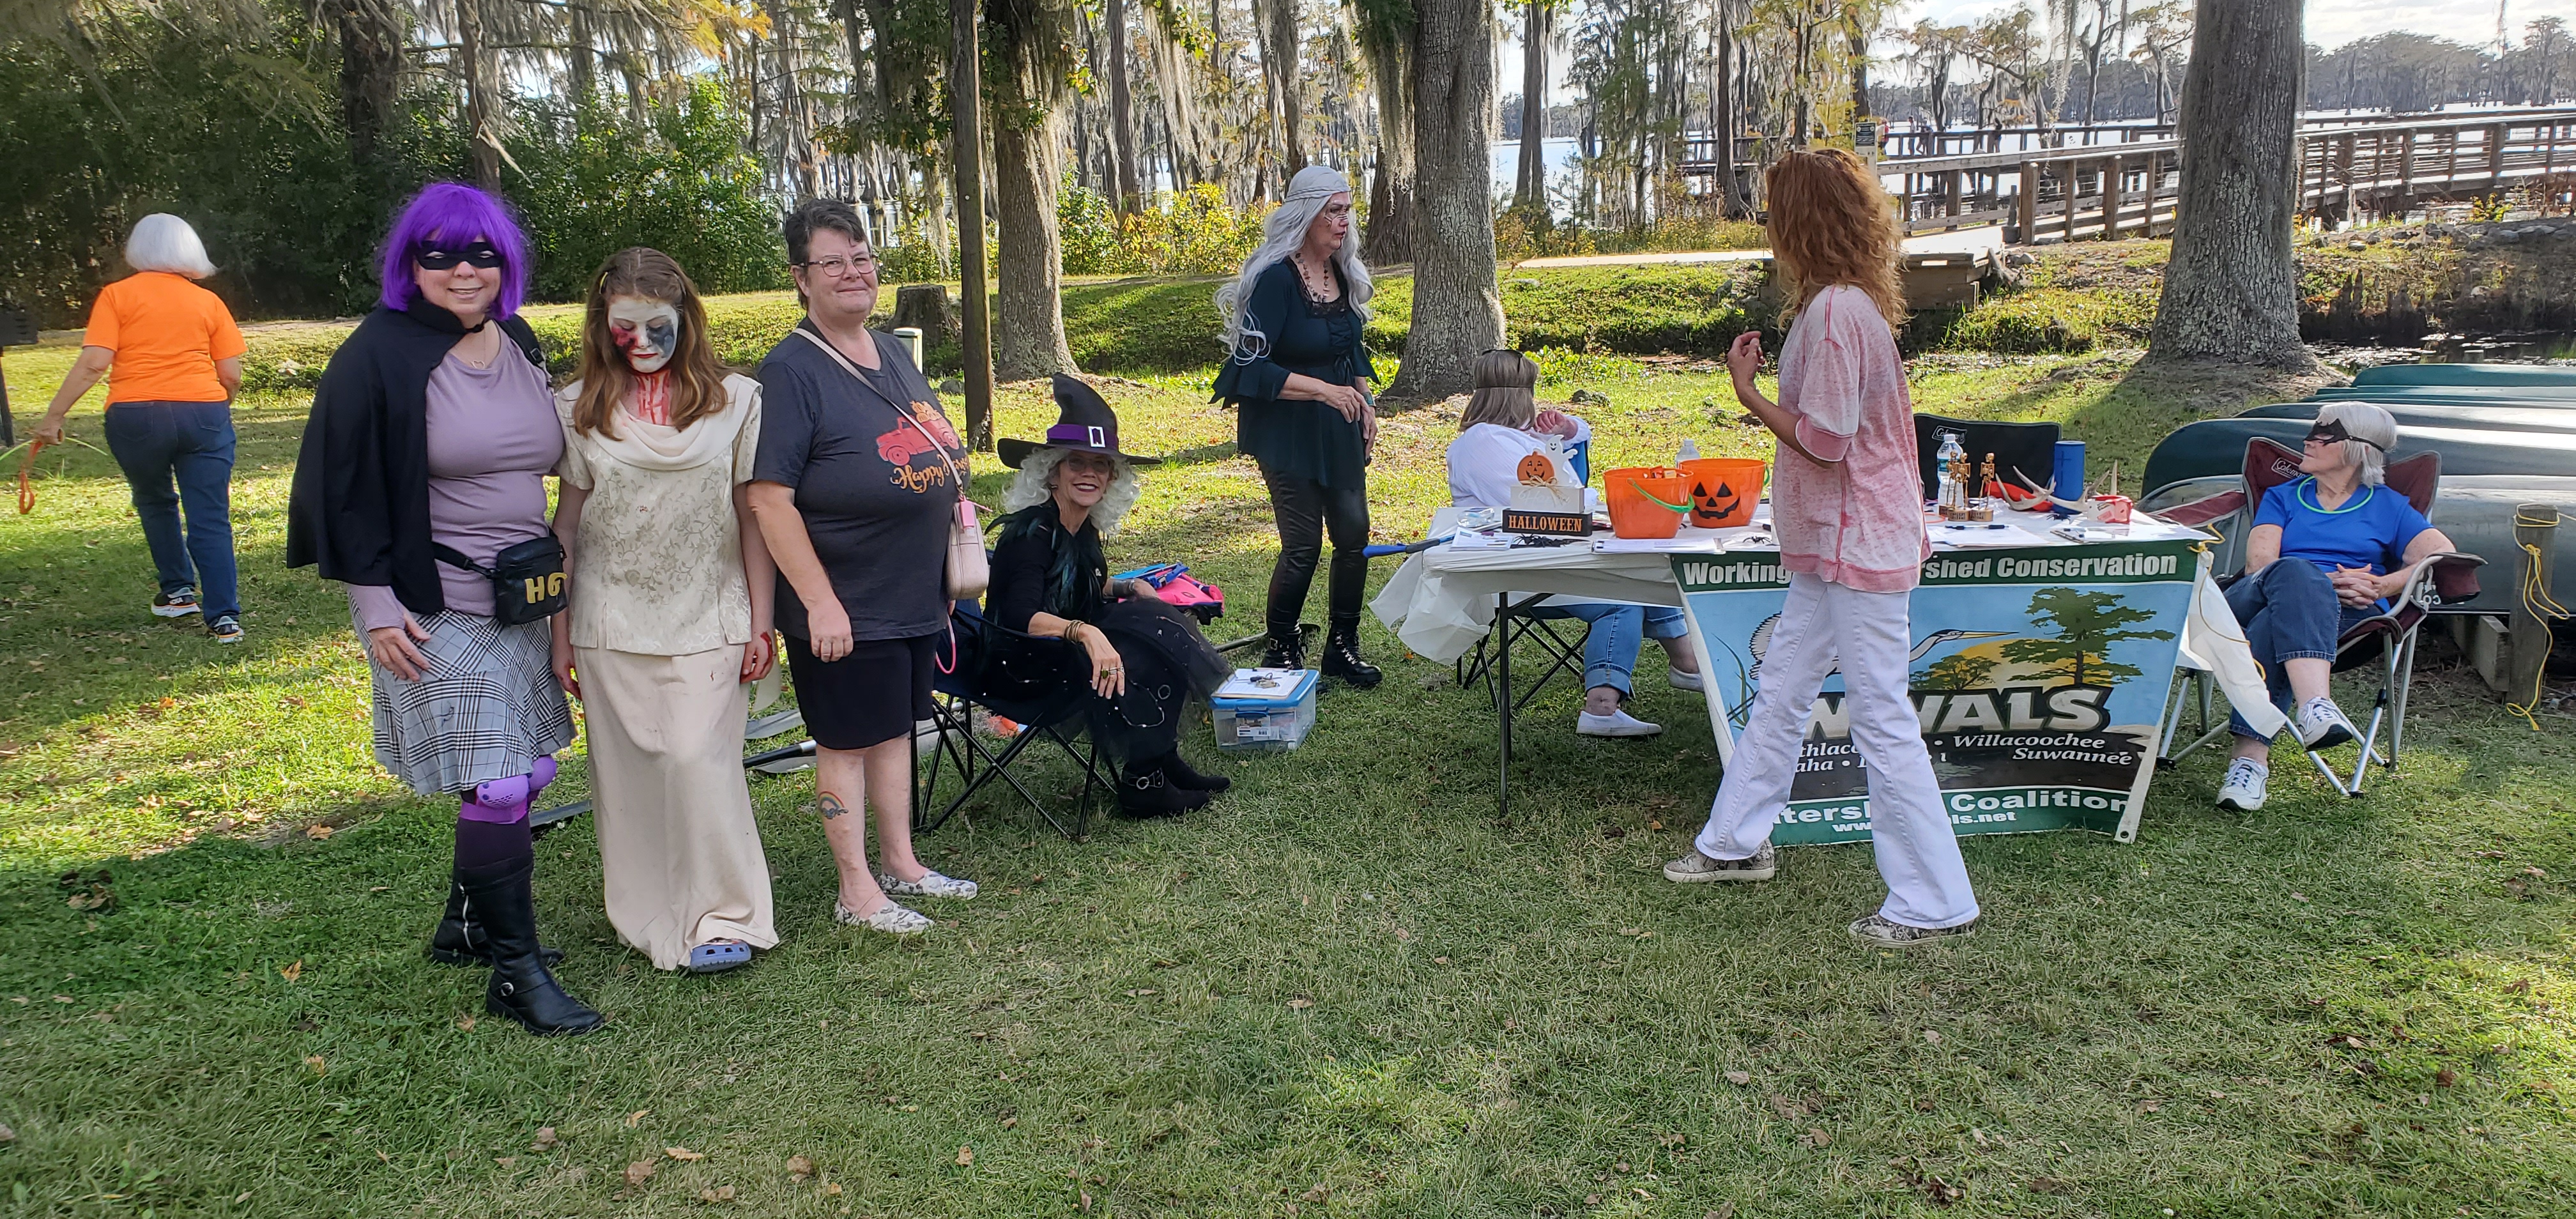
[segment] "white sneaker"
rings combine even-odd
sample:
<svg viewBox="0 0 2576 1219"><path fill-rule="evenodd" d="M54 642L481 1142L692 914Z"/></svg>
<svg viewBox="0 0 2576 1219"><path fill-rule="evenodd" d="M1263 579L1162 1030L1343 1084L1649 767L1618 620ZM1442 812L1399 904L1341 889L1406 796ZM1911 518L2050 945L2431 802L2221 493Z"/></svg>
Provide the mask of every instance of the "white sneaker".
<svg viewBox="0 0 2576 1219"><path fill-rule="evenodd" d="M1668 666L1667 679L1671 687L1676 689L1697 692L1705 689L1702 674L1698 672L1685 672Z"/></svg>
<svg viewBox="0 0 2576 1219"><path fill-rule="evenodd" d="M2350 722L2329 697L2320 696L2309 700L2301 706L2296 718L2296 728L2303 746L2310 750L2322 750L2357 739L2358 735Z"/></svg>
<svg viewBox="0 0 2576 1219"><path fill-rule="evenodd" d="M832 911L835 921L845 925L861 927L897 936L910 936L929 930L934 924L930 918L890 900L871 914L861 917L835 900Z"/></svg>
<svg viewBox="0 0 2576 1219"><path fill-rule="evenodd" d="M1657 735L1663 730L1660 725L1640 720L1621 709L1606 716L1592 714L1587 712L1579 713L1576 732L1581 735L1616 738L1643 737Z"/></svg>
<svg viewBox="0 0 2576 1219"><path fill-rule="evenodd" d="M948 877L934 870L926 870L924 875L919 881L903 881L888 873L878 874L877 879L882 890L891 897L925 897L971 899L977 896L980 887L974 881Z"/></svg>
<svg viewBox="0 0 2576 1219"><path fill-rule="evenodd" d="M2249 758L2235 758L2231 763L2215 801L2218 807L2244 812L2258 811L2264 804L2267 793L2268 766Z"/></svg>

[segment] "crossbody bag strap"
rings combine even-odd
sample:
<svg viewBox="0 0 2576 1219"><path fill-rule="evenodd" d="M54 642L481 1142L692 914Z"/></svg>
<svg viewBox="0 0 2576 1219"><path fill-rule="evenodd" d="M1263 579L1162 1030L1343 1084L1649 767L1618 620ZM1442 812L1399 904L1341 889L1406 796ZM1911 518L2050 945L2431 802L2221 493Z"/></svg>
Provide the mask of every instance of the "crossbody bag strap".
<svg viewBox="0 0 2576 1219"><path fill-rule="evenodd" d="M926 430L904 404L884 394L868 380L848 357L829 341L812 330L800 326L793 331L823 350L863 388L879 397L899 413L907 423L933 444L933 451L941 455L961 499L966 496L966 484L962 474L947 452L947 446Z"/></svg>
<svg viewBox="0 0 2576 1219"><path fill-rule="evenodd" d="M498 578L492 569L478 564L461 552L444 544L433 541L432 546L433 555L440 561L491 578Z"/></svg>

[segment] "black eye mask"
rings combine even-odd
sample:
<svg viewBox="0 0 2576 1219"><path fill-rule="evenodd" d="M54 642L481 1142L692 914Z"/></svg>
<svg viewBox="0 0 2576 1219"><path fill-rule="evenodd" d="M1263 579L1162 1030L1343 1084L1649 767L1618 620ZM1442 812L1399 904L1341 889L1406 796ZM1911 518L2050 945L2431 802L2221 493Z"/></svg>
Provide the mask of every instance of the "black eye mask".
<svg viewBox="0 0 2576 1219"><path fill-rule="evenodd" d="M2375 442L2350 435L2341 421L2329 420L2316 423L2307 435L2306 440L2338 443L2349 441L2357 441L2385 454L2388 448Z"/></svg>
<svg viewBox="0 0 2576 1219"><path fill-rule="evenodd" d="M413 261L424 269L435 271L451 270L461 262L485 269L501 267L505 261L501 253L489 240L479 239L456 248L443 248L435 243L423 242L414 248Z"/></svg>

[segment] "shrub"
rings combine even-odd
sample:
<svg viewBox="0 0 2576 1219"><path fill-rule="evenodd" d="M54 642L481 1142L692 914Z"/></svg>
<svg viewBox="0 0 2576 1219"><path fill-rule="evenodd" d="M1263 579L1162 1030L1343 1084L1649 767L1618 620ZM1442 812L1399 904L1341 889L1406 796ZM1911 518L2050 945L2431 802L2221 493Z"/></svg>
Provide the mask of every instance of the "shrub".
<svg viewBox="0 0 2576 1219"><path fill-rule="evenodd" d="M703 80L675 105L655 107L649 124L637 124L619 112L592 106L577 113L552 104L523 107L524 138L512 144L520 174L504 176L538 253L533 296L540 300L581 301L597 268L616 250L639 245L658 248L680 262L703 292L712 294L784 288L789 283L776 205L765 196L758 164L742 150L743 122L727 108L716 83Z"/></svg>

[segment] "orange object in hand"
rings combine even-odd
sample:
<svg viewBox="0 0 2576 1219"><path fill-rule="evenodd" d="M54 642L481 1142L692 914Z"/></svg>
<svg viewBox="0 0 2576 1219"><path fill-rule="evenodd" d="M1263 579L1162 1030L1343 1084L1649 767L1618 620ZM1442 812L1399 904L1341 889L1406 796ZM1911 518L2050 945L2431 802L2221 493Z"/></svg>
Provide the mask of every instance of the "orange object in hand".
<svg viewBox="0 0 2576 1219"><path fill-rule="evenodd" d="M32 466L37 454L46 445L40 440L31 440L23 456L18 476L18 511L22 516L31 512L35 502L35 496L31 481Z"/></svg>

